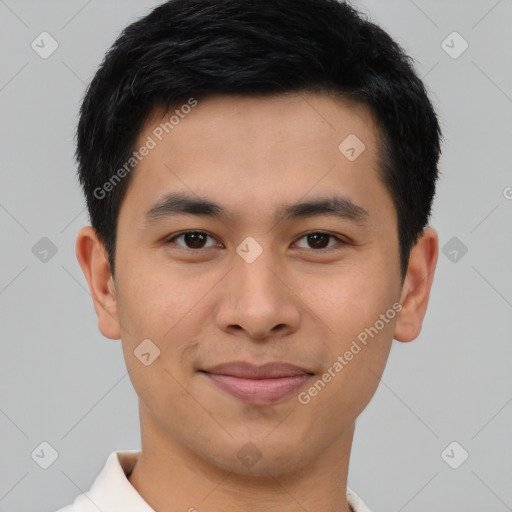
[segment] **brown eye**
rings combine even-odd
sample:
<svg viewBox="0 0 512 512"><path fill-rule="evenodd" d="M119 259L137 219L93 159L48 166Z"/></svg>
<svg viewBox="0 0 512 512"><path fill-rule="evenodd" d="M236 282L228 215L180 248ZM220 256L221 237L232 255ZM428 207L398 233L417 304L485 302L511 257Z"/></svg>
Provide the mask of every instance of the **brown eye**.
<svg viewBox="0 0 512 512"><path fill-rule="evenodd" d="M183 239L184 245L178 243L176 244L187 249L201 249L210 247L208 246L205 247L206 240L212 237L206 233L201 231L188 231L172 237L166 243L174 242L179 239Z"/></svg>
<svg viewBox="0 0 512 512"><path fill-rule="evenodd" d="M339 238L335 236L328 233L320 232L313 232L302 236L299 240L306 239L306 243L310 246L308 247L300 246L298 247L309 249L319 250L326 249L330 249L335 244L329 245L329 239L334 239L334 240L343 244L343 241Z"/></svg>

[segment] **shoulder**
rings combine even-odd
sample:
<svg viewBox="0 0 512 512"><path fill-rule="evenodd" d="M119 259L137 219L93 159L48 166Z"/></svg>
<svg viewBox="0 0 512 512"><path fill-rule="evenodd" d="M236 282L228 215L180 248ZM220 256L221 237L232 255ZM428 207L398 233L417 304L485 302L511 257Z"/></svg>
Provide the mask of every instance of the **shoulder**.
<svg viewBox="0 0 512 512"><path fill-rule="evenodd" d="M78 495L72 503L54 512L99 512L97 511L108 512L122 510L126 512L136 511L141 512L152 511L147 504L131 485L127 477L139 454L140 450L126 450L118 452L114 451L108 457L103 468L88 491Z"/></svg>
<svg viewBox="0 0 512 512"><path fill-rule="evenodd" d="M366 504L354 491L347 487L347 500L350 506L354 512L371 512Z"/></svg>

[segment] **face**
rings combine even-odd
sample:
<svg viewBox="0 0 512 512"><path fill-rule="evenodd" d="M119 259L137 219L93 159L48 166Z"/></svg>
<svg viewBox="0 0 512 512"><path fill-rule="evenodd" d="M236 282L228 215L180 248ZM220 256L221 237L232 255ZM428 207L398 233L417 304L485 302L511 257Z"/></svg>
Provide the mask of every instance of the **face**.
<svg viewBox="0 0 512 512"><path fill-rule="evenodd" d="M396 329L403 289L400 277L396 213L390 195L377 176L377 128L368 110L335 97L309 93L257 98L218 96L201 100L166 134L157 128L170 117L156 111L139 135L138 149L151 138L156 143L135 169L119 212L114 284L109 315L100 315L100 328L107 337L121 337L125 361L140 402L141 422L158 435L161 443L183 445L202 459L235 473L274 474L300 468L342 439L374 394L384 367ZM258 381L205 373L218 364L243 361L257 366L278 362L297 366L302 374ZM260 459L256 465L243 462L252 459Z"/></svg>

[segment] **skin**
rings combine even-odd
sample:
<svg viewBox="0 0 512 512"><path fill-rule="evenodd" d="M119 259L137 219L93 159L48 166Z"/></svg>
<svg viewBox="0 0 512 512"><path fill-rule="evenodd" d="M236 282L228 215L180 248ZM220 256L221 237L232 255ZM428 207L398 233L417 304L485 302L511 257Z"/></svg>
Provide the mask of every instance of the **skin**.
<svg viewBox="0 0 512 512"><path fill-rule="evenodd" d="M428 226L412 250L407 274L403 283L399 271L397 219L391 197L377 175L377 127L367 108L319 93L287 94L269 97L213 96L203 100L139 163L133 174L119 213L114 281L102 245L91 226L81 228L75 250L93 296L100 331L109 339L121 339L126 365L139 400L142 452L128 480L156 512L167 510L236 511L349 511L346 495L347 475L355 421L375 393L394 339L405 343L418 337L425 315L438 254L438 235ZM376 322L395 302L402 305L401 311L305 406L297 400L298 393L271 405L251 405L216 388L198 369L239 359L253 362L286 361L315 373L315 381L346 351L359 333ZM364 225L324 214L274 223L274 213L279 205L327 195L339 191L370 213ZM234 215L225 221L190 214L161 219L148 227L143 216L166 192L189 192L220 203ZM337 148L348 134L356 134L367 148L355 161L349 161ZM250 264L236 253L236 248L248 235L258 241L264 252ZM133 354L136 347L147 337L161 350L160 355L147 367ZM261 459L249 468L236 455L249 441L260 451ZM165 117L163 111L155 111L139 135L138 148ZM170 237L185 230L205 231L210 236L198 245L184 237L165 243ZM325 231L342 241L327 237L319 249L304 234Z"/></svg>

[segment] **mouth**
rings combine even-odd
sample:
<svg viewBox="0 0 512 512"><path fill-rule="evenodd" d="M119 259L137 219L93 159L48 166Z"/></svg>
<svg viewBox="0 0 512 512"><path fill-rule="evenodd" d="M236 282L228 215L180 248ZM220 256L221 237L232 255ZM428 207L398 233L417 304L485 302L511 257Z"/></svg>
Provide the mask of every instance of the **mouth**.
<svg viewBox="0 0 512 512"><path fill-rule="evenodd" d="M247 403L258 405L276 403L288 397L310 380L314 374L304 369L288 363L269 363L259 366L244 362L239 361L218 365L207 370L199 370L210 382L223 391Z"/></svg>

